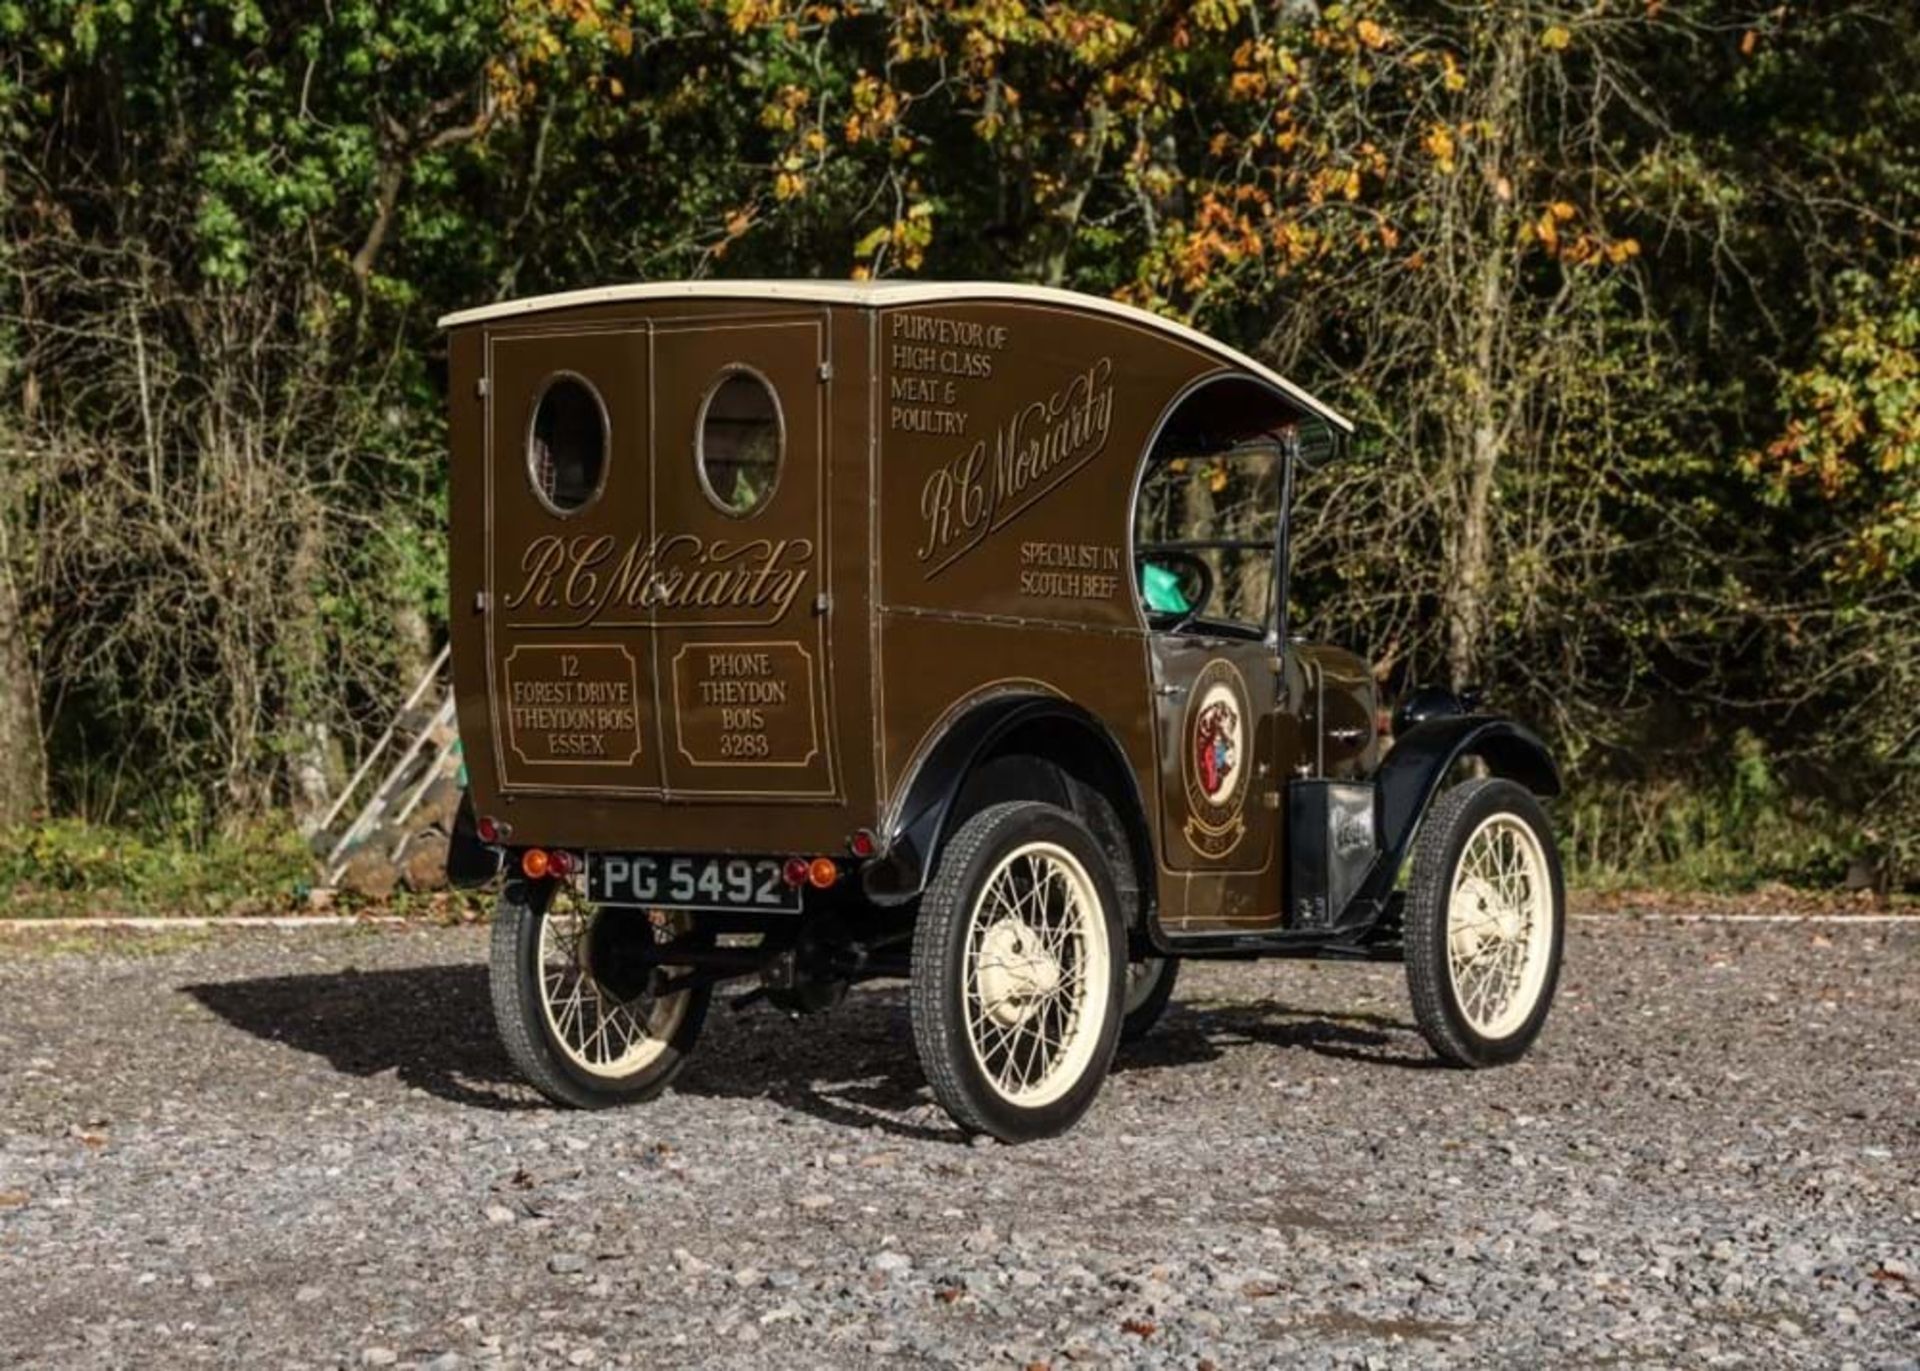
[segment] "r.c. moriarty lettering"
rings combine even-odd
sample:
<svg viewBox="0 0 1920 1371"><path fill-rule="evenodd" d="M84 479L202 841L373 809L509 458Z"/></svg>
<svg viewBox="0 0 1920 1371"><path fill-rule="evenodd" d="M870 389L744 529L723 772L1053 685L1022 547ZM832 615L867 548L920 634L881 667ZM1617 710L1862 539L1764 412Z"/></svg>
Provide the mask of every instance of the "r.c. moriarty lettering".
<svg viewBox="0 0 1920 1371"><path fill-rule="evenodd" d="M815 548L808 539L707 540L692 534L637 536L624 541L608 533L569 536L545 535L531 542L520 560L521 583L503 602L506 610L564 611L569 628L619 621L623 616L644 611L710 610L739 616L742 621L772 622L784 616L804 586Z"/></svg>
<svg viewBox="0 0 1920 1371"><path fill-rule="evenodd" d="M932 472L923 484L920 505L924 534L915 552L931 577L975 547L979 542L1102 450L1111 429L1114 398L1112 358L1102 358L1052 394L1021 407L990 435Z"/></svg>

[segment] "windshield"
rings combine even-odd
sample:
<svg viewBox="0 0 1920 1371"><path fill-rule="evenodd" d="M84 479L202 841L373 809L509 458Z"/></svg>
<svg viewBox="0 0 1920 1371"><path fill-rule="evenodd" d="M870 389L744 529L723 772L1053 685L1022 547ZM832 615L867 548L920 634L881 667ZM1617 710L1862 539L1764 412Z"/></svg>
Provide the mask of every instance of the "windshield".
<svg viewBox="0 0 1920 1371"><path fill-rule="evenodd" d="M1261 635L1273 621L1275 556L1285 456L1278 442L1264 439L1212 452L1170 445L1156 454L1144 478L1136 518L1142 597L1155 627L1173 627L1170 616L1196 614L1205 622L1195 627L1228 627Z"/></svg>

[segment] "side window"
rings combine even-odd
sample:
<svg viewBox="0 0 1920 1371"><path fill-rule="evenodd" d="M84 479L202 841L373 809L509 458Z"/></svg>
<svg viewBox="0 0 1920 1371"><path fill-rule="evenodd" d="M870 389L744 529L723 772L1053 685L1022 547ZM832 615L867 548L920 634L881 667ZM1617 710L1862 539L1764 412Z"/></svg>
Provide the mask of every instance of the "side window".
<svg viewBox="0 0 1920 1371"><path fill-rule="evenodd" d="M605 410L597 392L580 376L562 372L550 377L543 388L533 413L527 440L528 477L538 497L552 512L564 515L579 511L600 493L606 474L608 428Z"/></svg>
<svg viewBox="0 0 1920 1371"><path fill-rule="evenodd" d="M1136 541L1142 596L1151 625L1161 628L1189 625L1197 631L1222 630L1241 636L1262 636L1273 620L1275 556L1284 455L1277 442L1263 440L1211 451L1175 443L1156 450L1144 476L1137 513Z"/></svg>
<svg viewBox="0 0 1920 1371"><path fill-rule="evenodd" d="M724 373L707 397L700 416L696 457L701 483L709 499L726 514L743 518L758 511L772 495L778 478L784 440L783 418L774 391L758 373L741 368Z"/></svg>

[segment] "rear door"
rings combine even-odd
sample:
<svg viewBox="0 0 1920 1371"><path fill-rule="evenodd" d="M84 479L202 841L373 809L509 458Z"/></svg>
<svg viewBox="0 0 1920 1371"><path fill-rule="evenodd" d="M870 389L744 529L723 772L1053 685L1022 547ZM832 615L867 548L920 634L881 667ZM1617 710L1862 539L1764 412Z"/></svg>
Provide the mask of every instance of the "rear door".
<svg viewBox="0 0 1920 1371"><path fill-rule="evenodd" d="M663 785L671 796L781 799L832 798L838 792L829 724L827 554L828 466L825 449L830 391L827 314L813 310L782 314L657 321L653 333L653 447L651 500L655 527L655 664L661 725Z"/></svg>
<svg viewBox="0 0 1920 1371"><path fill-rule="evenodd" d="M485 596L495 739L502 791L782 800L837 797L826 656L828 316L814 311L686 316L622 325L526 326L496 331L488 339L487 567Z"/></svg>
<svg viewBox="0 0 1920 1371"><path fill-rule="evenodd" d="M487 340L486 587L480 609L485 615L494 737L500 788L507 792L659 793L662 768L653 707L653 647L647 611L636 592L635 561L645 555L651 511L647 456L650 439L649 342L647 327L600 328L528 325L491 332Z"/></svg>

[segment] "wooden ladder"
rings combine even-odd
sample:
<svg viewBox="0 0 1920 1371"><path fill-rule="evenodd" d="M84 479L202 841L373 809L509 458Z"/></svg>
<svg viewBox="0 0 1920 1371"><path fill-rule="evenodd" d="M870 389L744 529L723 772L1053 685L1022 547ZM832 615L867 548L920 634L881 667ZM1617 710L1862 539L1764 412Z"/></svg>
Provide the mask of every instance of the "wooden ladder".
<svg viewBox="0 0 1920 1371"><path fill-rule="evenodd" d="M337 883L358 848L381 824L401 824L416 810L432 784L448 771L448 764L460 745L451 727L456 715L451 683L442 680L451 650L443 647L334 802L320 827L329 832L380 762L405 738L405 743L351 821L334 842L323 863L325 884L331 886ZM420 723L417 713L424 701L437 694L439 702L433 713ZM446 730L447 737L436 745L434 735ZM385 856L398 858L399 843Z"/></svg>

